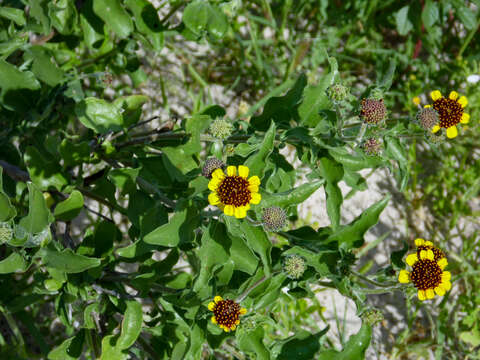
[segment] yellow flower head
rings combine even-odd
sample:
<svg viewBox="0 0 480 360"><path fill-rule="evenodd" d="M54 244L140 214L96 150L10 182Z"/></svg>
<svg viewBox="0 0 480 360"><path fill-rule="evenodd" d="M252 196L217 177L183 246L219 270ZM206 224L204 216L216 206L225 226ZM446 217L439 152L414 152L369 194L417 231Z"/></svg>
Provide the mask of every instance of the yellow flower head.
<svg viewBox="0 0 480 360"><path fill-rule="evenodd" d="M260 180L258 176L253 176L248 178L249 172L249 168L240 164L238 167L238 176L236 166L228 166L226 176L222 169L217 169L211 174L212 178L207 186L212 192L208 197L209 203L220 207L224 211L225 215L234 216L237 218L244 218L247 212L250 208L250 204L258 204L261 199L259 191Z"/></svg>
<svg viewBox="0 0 480 360"><path fill-rule="evenodd" d="M418 297L421 301L434 298L436 294L442 296L451 289L451 272L442 270L448 265L447 260L443 252L439 249L435 248L431 242L420 239L415 240L417 247L417 251L406 256L406 263L412 268L411 272L405 270L401 270L398 277L399 283L407 283L412 282L418 291Z"/></svg>
<svg viewBox="0 0 480 360"><path fill-rule="evenodd" d="M215 296L213 302L208 303L208 309L214 313L211 319L212 323L216 324L226 332L232 331L236 329L236 326L240 323L239 316L244 314L248 311L244 308L241 308L239 304L238 304L232 300L225 300L219 296Z"/></svg>
<svg viewBox="0 0 480 360"><path fill-rule="evenodd" d="M458 123L467 124L471 116L463 111L468 103L467 97L463 96L459 98L459 94L455 91L451 91L448 98L444 97L438 89L429 93L433 101L433 105L426 105L426 107L433 107L433 109L437 111L439 119L439 123L432 128L432 132L434 133L438 131L442 128L446 129L447 138L454 138L459 134L456 126Z"/></svg>

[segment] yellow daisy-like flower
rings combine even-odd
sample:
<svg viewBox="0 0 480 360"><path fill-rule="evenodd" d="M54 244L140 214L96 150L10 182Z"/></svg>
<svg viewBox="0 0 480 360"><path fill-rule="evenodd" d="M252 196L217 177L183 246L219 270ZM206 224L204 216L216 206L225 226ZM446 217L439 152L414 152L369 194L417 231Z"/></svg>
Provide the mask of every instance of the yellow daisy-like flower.
<svg viewBox="0 0 480 360"><path fill-rule="evenodd" d="M455 138L458 134L457 125L458 123L467 124L471 116L463 111L468 103L467 97L463 96L459 97L459 94L455 91L451 91L448 98L444 97L438 89L429 93L433 101L433 105L427 105L424 107L431 107L438 112L439 123L432 128L432 132L435 133L442 128L446 129L447 138Z"/></svg>
<svg viewBox="0 0 480 360"><path fill-rule="evenodd" d="M238 218L244 218L247 212L250 208L250 204L258 204L261 199L259 191L260 180L258 176L253 176L248 178L249 172L249 168L240 164L238 167L238 176L236 166L228 166L226 175L222 169L217 169L211 174L212 178L207 186L212 192L208 197L210 205L216 205L222 209L226 215Z"/></svg>
<svg viewBox="0 0 480 360"><path fill-rule="evenodd" d="M208 309L214 313L211 319L212 323L216 324L226 332L232 331L236 329L236 326L240 323L239 316L246 314L247 310L245 308L241 308L239 304L238 304L232 300L224 299L219 296L215 296L213 302L208 303Z"/></svg>
<svg viewBox="0 0 480 360"><path fill-rule="evenodd" d="M438 249L442 254L436 253L429 247L433 247L433 244L422 239L417 239L416 243L418 247L416 252L409 254L406 258L406 263L412 268L411 272L405 270L401 270L398 277L399 283L407 283L412 282L418 291L418 298L422 301L435 298L435 295L442 296L451 289L451 273L444 270L448 263L446 258L443 253ZM421 247L426 247L426 249L417 250Z"/></svg>
<svg viewBox="0 0 480 360"><path fill-rule="evenodd" d="M420 97L416 96L412 98L412 102L416 105L419 105L421 101Z"/></svg>

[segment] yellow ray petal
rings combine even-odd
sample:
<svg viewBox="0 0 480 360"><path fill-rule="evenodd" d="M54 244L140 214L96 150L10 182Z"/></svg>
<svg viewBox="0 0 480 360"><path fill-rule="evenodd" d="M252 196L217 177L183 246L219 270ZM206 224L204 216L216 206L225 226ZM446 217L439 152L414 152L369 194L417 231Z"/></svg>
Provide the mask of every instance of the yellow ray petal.
<svg viewBox="0 0 480 360"><path fill-rule="evenodd" d="M435 293L439 296L443 296L446 293L444 289L442 287L438 286L434 289Z"/></svg>
<svg viewBox="0 0 480 360"><path fill-rule="evenodd" d="M216 303L215 305L215 302L210 302L208 305L208 309L211 311L213 311L215 307Z"/></svg>
<svg viewBox="0 0 480 360"><path fill-rule="evenodd" d="M226 205L224 209L224 214L228 216L233 216L234 214L234 206L232 205Z"/></svg>
<svg viewBox="0 0 480 360"><path fill-rule="evenodd" d="M255 175L255 176L250 177L248 180L250 185L258 185L256 186L260 185L260 181L259 177Z"/></svg>
<svg viewBox="0 0 480 360"><path fill-rule="evenodd" d="M467 106L468 102L467 98L465 96L461 96L458 100L457 102L463 107L461 108L465 108Z"/></svg>
<svg viewBox="0 0 480 360"><path fill-rule="evenodd" d="M209 181L208 185L208 189L212 191L216 191L216 190L221 183L223 181L217 178L213 178Z"/></svg>
<svg viewBox="0 0 480 360"><path fill-rule="evenodd" d="M436 126L435 124L431 130L433 134L434 133L438 132L441 128L438 124Z"/></svg>
<svg viewBox="0 0 480 360"><path fill-rule="evenodd" d="M241 315L246 314L247 313L247 309L245 308L241 308L239 312Z"/></svg>
<svg viewBox="0 0 480 360"><path fill-rule="evenodd" d="M242 218L246 217L246 210L244 206L240 206L235 208L235 212L234 214L236 218Z"/></svg>
<svg viewBox="0 0 480 360"><path fill-rule="evenodd" d="M451 289L452 285L450 281L443 282L442 280L442 282L439 286L443 288L445 291L449 291Z"/></svg>
<svg viewBox="0 0 480 360"><path fill-rule="evenodd" d="M458 93L455 91L451 91L449 95L449 98L452 100L456 100L458 97Z"/></svg>
<svg viewBox="0 0 480 360"><path fill-rule="evenodd" d="M225 175L222 169L218 168L219 169L214 170L211 176L213 180L214 178L219 180L223 180L225 176Z"/></svg>
<svg viewBox="0 0 480 360"><path fill-rule="evenodd" d="M209 194L208 199L210 205L216 205L220 203L220 199L217 194L217 193L214 192Z"/></svg>
<svg viewBox="0 0 480 360"><path fill-rule="evenodd" d="M252 192L251 197L250 203L253 204L259 204L261 200L261 195L258 193L253 193Z"/></svg>
<svg viewBox="0 0 480 360"><path fill-rule="evenodd" d="M413 254L409 254L406 258L406 263L411 266L413 266L418 260L417 254L415 253L411 253Z"/></svg>
<svg viewBox="0 0 480 360"><path fill-rule="evenodd" d="M427 257L427 251L425 250L421 250L419 256L421 260L428 258Z"/></svg>
<svg viewBox="0 0 480 360"><path fill-rule="evenodd" d="M463 113L460 121L463 124L468 124L470 119L470 115L467 113Z"/></svg>
<svg viewBox="0 0 480 360"><path fill-rule="evenodd" d="M224 299L220 296L215 296L214 298L214 302L217 303L223 300Z"/></svg>
<svg viewBox="0 0 480 360"><path fill-rule="evenodd" d="M228 166L227 169L227 175L230 176L235 176L236 174L236 167L234 166Z"/></svg>
<svg viewBox="0 0 480 360"><path fill-rule="evenodd" d="M249 173L249 168L243 165L240 165L238 168L239 177L240 176L244 178L247 178Z"/></svg>
<svg viewBox="0 0 480 360"><path fill-rule="evenodd" d="M213 324L217 324L217 320L216 320L215 316L213 316L211 317L211 321Z"/></svg>
<svg viewBox="0 0 480 360"><path fill-rule="evenodd" d="M424 245L425 241L425 240L421 238L417 238L416 240L415 238L415 244L417 247L423 245Z"/></svg>
<svg viewBox="0 0 480 360"><path fill-rule="evenodd" d="M426 259L430 260L434 260L434 255L433 251L429 249L429 250L426 251Z"/></svg>
<svg viewBox="0 0 480 360"><path fill-rule="evenodd" d="M448 271L443 271L442 276L441 274L442 282L447 282L451 280L451 273Z"/></svg>
<svg viewBox="0 0 480 360"><path fill-rule="evenodd" d="M426 300L426 295L424 290L418 290L418 291L417 295L419 300L423 301Z"/></svg>
<svg viewBox="0 0 480 360"><path fill-rule="evenodd" d="M225 332L229 332L230 330L230 328L226 326L223 327L225 328L223 328Z"/></svg>
<svg viewBox="0 0 480 360"><path fill-rule="evenodd" d="M435 296L434 290L432 289L427 289L426 291L425 289L425 294L427 299L433 299Z"/></svg>
<svg viewBox="0 0 480 360"><path fill-rule="evenodd" d="M430 241L425 241L424 245L427 246L433 246L433 243Z"/></svg>
<svg viewBox="0 0 480 360"><path fill-rule="evenodd" d="M438 266L443 270L448 264L448 262L446 258L444 257L437 261Z"/></svg>
<svg viewBox="0 0 480 360"><path fill-rule="evenodd" d="M458 135L458 131L456 126L455 125L448 128L447 129L446 133L448 138L454 138Z"/></svg>
<svg viewBox="0 0 480 360"><path fill-rule="evenodd" d="M435 101L441 98L442 96L441 92L439 90L435 90L431 92L430 95L433 101Z"/></svg>
<svg viewBox="0 0 480 360"><path fill-rule="evenodd" d="M241 321L237 319L235 322L235 325L238 325L240 322Z"/></svg>
<svg viewBox="0 0 480 360"><path fill-rule="evenodd" d="M408 283L410 281L409 276L409 272L405 270L401 270L398 277L398 281L401 283Z"/></svg>
<svg viewBox="0 0 480 360"><path fill-rule="evenodd" d="M234 331L236 329L236 325L232 325L230 329L232 330L230 331Z"/></svg>
<svg viewBox="0 0 480 360"><path fill-rule="evenodd" d="M433 106L429 104L428 104L423 107L425 108L430 108Z"/></svg>
<svg viewBox="0 0 480 360"><path fill-rule="evenodd" d="M248 191L249 189L251 193L256 193L260 190L259 189L258 185L249 185L248 187Z"/></svg>
<svg viewBox="0 0 480 360"><path fill-rule="evenodd" d="M412 98L412 100L415 105L419 105L421 101L420 97L416 96Z"/></svg>

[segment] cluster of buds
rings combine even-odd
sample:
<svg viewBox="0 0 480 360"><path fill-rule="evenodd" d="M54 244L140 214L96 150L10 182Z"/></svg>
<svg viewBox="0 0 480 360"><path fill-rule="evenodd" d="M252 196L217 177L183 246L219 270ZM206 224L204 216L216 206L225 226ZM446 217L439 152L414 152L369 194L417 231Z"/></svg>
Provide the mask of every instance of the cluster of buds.
<svg viewBox="0 0 480 360"><path fill-rule="evenodd" d="M214 157L211 157L206 160L203 168L202 169L202 175L207 178L211 180L212 174L216 169L221 168L219 169L224 169L226 165L225 164L224 162Z"/></svg>
<svg viewBox="0 0 480 360"><path fill-rule="evenodd" d="M344 100L348 97L349 93L349 89L345 86L341 84L337 83L330 86L326 91L328 97L333 101L339 102Z"/></svg>
<svg viewBox="0 0 480 360"><path fill-rule="evenodd" d="M263 210L262 218L262 222L264 226L267 231L271 231L273 232L281 230L286 224L287 216L285 210L277 206L273 206Z"/></svg>
<svg viewBox="0 0 480 360"><path fill-rule="evenodd" d="M0 244L2 244L6 243L11 240L13 235L13 231L11 227L8 224L4 223L0 225Z"/></svg>
<svg viewBox="0 0 480 360"><path fill-rule="evenodd" d="M209 130L212 136L219 139L225 139L229 137L232 133L233 129L233 127L232 123L225 119L221 118L218 118L212 122L210 126Z"/></svg>
<svg viewBox="0 0 480 360"><path fill-rule="evenodd" d="M361 105L361 109L360 114L363 119L365 123L370 124L377 125L385 119L387 114L387 110L385 105L383 99L378 100L373 98L363 99Z"/></svg>
<svg viewBox="0 0 480 360"><path fill-rule="evenodd" d="M363 147L364 152L368 155L373 155L371 156L378 155L380 152L381 148L381 144L379 140L373 137L371 137L364 142Z"/></svg>
<svg viewBox="0 0 480 360"><path fill-rule="evenodd" d="M431 130L439 121L438 112L434 109L431 107L429 108L424 108L419 111L416 116L417 120L422 128L425 130Z"/></svg>
<svg viewBox="0 0 480 360"><path fill-rule="evenodd" d="M289 278L293 279L297 279L301 278L306 269L306 265L305 261L302 256L296 255L290 255L285 258L283 265L283 270Z"/></svg>
<svg viewBox="0 0 480 360"><path fill-rule="evenodd" d="M374 308L372 309L366 310L361 316L362 320L363 320L368 324L372 326L384 320L384 316L382 312L379 310Z"/></svg>

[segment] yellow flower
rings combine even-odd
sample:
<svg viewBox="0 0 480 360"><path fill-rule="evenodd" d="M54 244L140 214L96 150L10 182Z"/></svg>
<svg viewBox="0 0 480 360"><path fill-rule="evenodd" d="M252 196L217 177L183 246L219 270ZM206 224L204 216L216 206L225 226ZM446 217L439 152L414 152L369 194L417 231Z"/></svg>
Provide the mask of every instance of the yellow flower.
<svg viewBox="0 0 480 360"><path fill-rule="evenodd" d="M459 97L459 94L455 91L451 91L448 98L443 97L439 90L436 90L429 93L433 101L433 109L438 112L439 122L431 129L434 134L442 128L446 129L447 138L455 138L458 134L457 125L458 123L467 124L471 116L463 111L468 103L467 97L463 96ZM427 105L424 107L431 107L431 105Z"/></svg>
<svg viewBox="0 0 480 360"><path fill-rule="evenodd" d="M419 105L421 101L419 97L418 96L414 96L416 97L413 97L412 101L415 105Z"/></svg>
<svg viewBox="0 0 480 360"><path fill-rule="evenodd" d="M250 208L250 204L258 204L261 199L259 191L260 180L258 176L253 176L248 178L249 172L249 168L240 164L238 167L238 176L236 166L228 166L226 176L222 169L217 169L211 174L212 178L207 186L212 192L208 197L210 205L216 205L222 209L226 215L238 218L244 218L247 212Z"/></svg>
<svg viewBox="0 0 480 360"><path fill-rule="evenodd" d="M407 255L406 262L412 269L412 271L403 270L399 271L398 280L401 283L407 283L412 282L418 291L418 298L422 301L429 299L433 299L435 295L442 296L451 289L451 275L449 271L443 271L448 263L444 254L440 249L435 248L431 242L416 238L415 243L417 247L417 252Z"/></svg>
<svg viewBox="0 0 480 360"><path fill-rule="evenodd" d="M232 331L236 329L236 326L240 323L239 316L246 314L247 310L245 308L241 308L239 304L238 304L232 300L225 300L219 296L215 296L213 302L208 303L208 309L215 314L211 317L211 323L216 324L226 332Z"/></svg>

